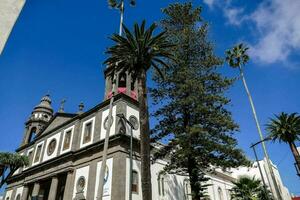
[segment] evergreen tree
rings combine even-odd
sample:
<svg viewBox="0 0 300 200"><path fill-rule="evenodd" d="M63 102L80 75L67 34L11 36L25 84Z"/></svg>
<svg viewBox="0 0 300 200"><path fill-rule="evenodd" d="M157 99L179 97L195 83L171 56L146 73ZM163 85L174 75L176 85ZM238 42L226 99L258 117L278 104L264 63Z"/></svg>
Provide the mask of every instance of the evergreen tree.
<svg viewBox="0 0 300 200"><path fill-rule="evenodd" d="M175 59L169 62L169 68L164 68L164 80L157 74L153 78L158 87L151 89L151 94L154 102L159 107L153 114L159 121L153 130L152 137L153 141L159 141L164 139L169 140L167 144L155 153L155 158L167 157L169 161L165 169L168 172L188 174L191 186L193 200L198 200L203 197L206 187L207 177L204 175L211 170L212 166L224 168L231 167L236 167L245 164L249 164L241 150L236 148L237 142L233 137L234 132L238 131L238 126L233 120L230 112L227 108L230 101L224 94L232 84L233 80L222 76L218 71L223 61L215 55L213 50L213 46L208 39L208 25L200 18L201 8L193 8L191 3L185 3L183 4L175 3L164 9L165 18L161 22L163 28L168 35L168 39L174 46L172 50Z"/></svg>

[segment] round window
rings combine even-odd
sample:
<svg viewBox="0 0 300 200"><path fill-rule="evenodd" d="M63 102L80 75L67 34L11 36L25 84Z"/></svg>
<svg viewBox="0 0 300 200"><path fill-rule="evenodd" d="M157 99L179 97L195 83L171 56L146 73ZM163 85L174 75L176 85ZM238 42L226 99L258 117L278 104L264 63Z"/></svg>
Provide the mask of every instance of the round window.
<svg viewBox="0 0 300 200"><path fill-rule="evenodd" d="M56 147L57 142L56 139L52 139L48 146L47 153L48 156L51 156L53 153Z"/></svg>
<svg viewBox="0 0 300 200"><path fill-rule="evenodd" d="M77 180L76 189L77 187L77 192L82 192L84 190L86 183L85 177L83 176L82 176Z"/></svg>
<svg viewBox="0 0 300 200"><path fill-rule="evenodd" d="M137 130L139 128L139 124L138 120L135 116L131 115L129 118L129 122L133 125L134 130Z"/></svg>
<svg viewBox="0 0 300 200"><path fill-rule="evenodd" d="M109 124L109 122L108 118L109 120L108 116L107 116L104 121L104 129L106 130L108 128ZM112 116L111 120L112 118L111 123L112 124L114 119L113 118Z"/></svg>

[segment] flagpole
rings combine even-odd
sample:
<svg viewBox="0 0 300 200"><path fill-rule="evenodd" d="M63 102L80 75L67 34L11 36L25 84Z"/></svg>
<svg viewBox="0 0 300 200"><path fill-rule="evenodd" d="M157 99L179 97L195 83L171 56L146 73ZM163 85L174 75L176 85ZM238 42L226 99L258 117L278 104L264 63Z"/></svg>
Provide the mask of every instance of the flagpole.
<svg viewBox="0 0 300 200"><path fill-rule="evenodd" d="M106 133L105 138L103 152L101 167L100 172L99 183L97 197L96 199L98 200L102 200L103 198L104 177L106 169L107 153L108 149L109 137L112 124L113 124L112 111L113 106L114 98L116 91L116 70L113 70L113 76L112 95L110 101L109 107L108 122L106 129ZM122 29L124 18L124 0L122 0L120 3L120 23L119 34L121 37L122 33ZM114 68L117 66L113 66ZM118 65L118 63L115 64Z"/></svg>

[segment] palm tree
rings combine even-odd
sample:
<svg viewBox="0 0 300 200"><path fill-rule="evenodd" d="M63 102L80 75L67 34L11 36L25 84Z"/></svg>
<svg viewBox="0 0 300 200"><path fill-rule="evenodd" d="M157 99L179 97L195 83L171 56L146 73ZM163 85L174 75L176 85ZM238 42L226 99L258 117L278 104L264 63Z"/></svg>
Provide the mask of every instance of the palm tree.
<svg viewBox="0 0 300 200"><path fill-rule="evenodd" d="M242 66L244 66L249 60L249 55L248 57L247 52L248 48L241 43L233 48L232 50L227 50L226 53L226 60L230 66L234 68L238 68L240 72L240 76L243 82L244 87L246 91L250 104L252 109L253 115L256 125L260 138L263 149L264 155L266 157L267 163L275 189L277 198L280 200L282 199L274 174L272 166L270 162L266 147L264 140L263 142L264 139L258 119L256 112L256 110L253 102L252 97L248 88L245 78Z"/></svg>
<svg viewBox="0 0 300 200"><path fill-rule="evenodd" d="M244 177L240 177L236 182L233 182L234 186L231 190L231 199L234 200L271 200L272 198L269 191L264 189L264 187L262 185L260 180L254 178L250 178L246 176L242 176Z"/></svg>
<svg viewBox="0 0 300 200"><path fill-rule="evenodd" d="M110 38L116 43L105 52L110 57L104 62L109 65L114 66L117 71L127 71L137 78L138 84L138 97L140 112L140 131L141 129L140 141L141 166L142 192L143 200L152 200L151 182L150 161L150 142L149 121L149 117L147 101L147 71L152 67L161 75L160 66L169 67L164 61L165 58L172 58L169 49L172 45L169 44L166 39L167 35L163 32L155 36L153 32L157 26L153 24L147 29L145 29L145 21L143 21L141 25L135 24L134 27L134 32L132 33L123 25L125 35L122 36L115 34Z"/></svg>
<svg viewBox="0 0 300 200"><path fill-rule="evenodd" d="M9 178L15 173L15 171L19 169L20 167L28 165L28 159L26 156L22 156L18 154L10 153L2 153L1 151L0 156L0 188L4 185Z"/></svg>
<svg viewBox="0 0 300 200"><path fill-rule="evenodd" d="M283 142L289 144L291 150L295 159L295 160L299 170L300 168L300 156L295 144L295 142L300 140L300 116L296 113L288 114L283 112L278 115L275 115L275 118L271 119L269 123L267 125L267 130L268 130L270 134L269 136L275 141Z"/></svg>
<svg viewBox="0 0 300 200"><path fill-rule="evenodd" d="M97 195L97 199L101 200L103 197L103 193L104 177L106 166L107 155L110 131L113 119L112 118L112 109L114 100L114 96L116 88L116 75L114 72L112 78L113 82L112 91L112 96L110 100L109 108L108 121L108 127L106 131L104 144L103 151L102 162L100 171L99 184ZM124 0L108 0L108 3L110 7L117 9L120 11L120 23L119 34L121 37L122 33L122 26L124 19ZM136 2L135 0L130 0L130 5L134 6ZM115 63L116 65L119 63Z"/></svg>

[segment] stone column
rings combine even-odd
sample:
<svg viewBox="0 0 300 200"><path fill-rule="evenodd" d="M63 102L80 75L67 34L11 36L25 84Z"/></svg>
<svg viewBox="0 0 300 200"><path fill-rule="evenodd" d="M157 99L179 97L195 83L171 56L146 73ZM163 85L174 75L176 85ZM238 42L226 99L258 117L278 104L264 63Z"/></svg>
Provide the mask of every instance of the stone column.
<svg viewBox="0 0 300 200"><path fill-rule="evenodd" d="M23 192L22 193L21 200L27 200L28 199L28 195L29 191L28 185L24 185Z"/></svg>
<svg viewBox="0 0 300 200"><path fill-rule="evenodd" d="M32 200L38 200L39 193L40 189L40 183L36 182L35 184L34 182L34 185L32 193Z"/></svg>
<svg viewBox="0 0 300 200"><path fill-rule="evenodd" d="M55 200L56 198L57 191L58 185L58 176L57 178L56 176L52 178L50 189L49 196L48 195L48 200Z"/></svg>
<svg viewBox="0 0 300 200"><path fill-rule="evenodd" d="M66 183L64 193L63 199L70 200L73 198L73 194L74 182L74 175L73 171L69 171L67 175Z"/></svg>

